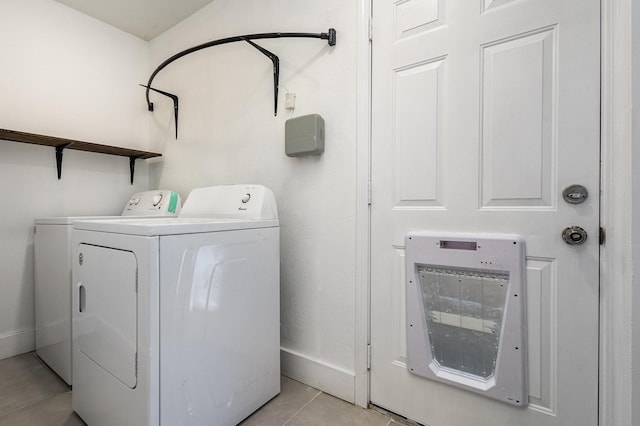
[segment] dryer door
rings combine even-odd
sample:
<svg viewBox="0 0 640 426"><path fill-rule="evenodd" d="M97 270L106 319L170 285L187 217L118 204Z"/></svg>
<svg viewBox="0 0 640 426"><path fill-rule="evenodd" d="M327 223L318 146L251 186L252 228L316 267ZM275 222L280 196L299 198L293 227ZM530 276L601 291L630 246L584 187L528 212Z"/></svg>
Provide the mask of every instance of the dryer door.
<svg viewBox="0 0 640 426"><path fill-rule="evenodd" d="M130 388L135 388L137 380L137 262L134 253L127 251L84 244L80 244L78 251L78 274L76 279L78 296L78 306L73 307L79 312L74 317L74 326L76 330L78 350Z"/></svg>

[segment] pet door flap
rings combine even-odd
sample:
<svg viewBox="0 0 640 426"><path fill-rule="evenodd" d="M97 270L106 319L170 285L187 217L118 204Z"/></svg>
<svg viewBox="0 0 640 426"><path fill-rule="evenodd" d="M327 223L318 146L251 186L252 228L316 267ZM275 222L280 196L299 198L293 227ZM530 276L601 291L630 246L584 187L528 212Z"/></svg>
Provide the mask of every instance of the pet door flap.
<svg viewBox="0 0 640 426"><path fill-rule="evenodd" d="M408 369L414 374L460 387L515 405L527 405L525 330L524 257L525 253L524 242L520 237L507 235L439 235L417 232L407 235L406 245Z"/></svg>

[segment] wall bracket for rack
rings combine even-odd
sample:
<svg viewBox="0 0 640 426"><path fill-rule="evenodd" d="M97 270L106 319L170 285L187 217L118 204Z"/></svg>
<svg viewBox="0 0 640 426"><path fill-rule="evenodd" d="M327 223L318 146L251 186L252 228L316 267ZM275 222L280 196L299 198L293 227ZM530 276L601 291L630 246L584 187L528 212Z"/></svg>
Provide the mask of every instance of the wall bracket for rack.
<svg viewBox="0 0 640 426"><path fill-rule="evenodd" d="M198 45L182 51L172 56L159 65L151 75L146 85L140 85L146 88L146 99L149 112L154 110L154 106L149 97L149 92L154 91L171 98L174 104L174 112L176 132L176 140L178 132L178 96L151 87L153 81L157 74L168 65L180 58L189 54L206 48L230 43L243 41L250 44L270 59L273 63L274 85L274 115L277 115L278 92L279 78L279 60L278 56L253 42L250 40L282 38L317 38L323 40L327 40L330 47L336 45L336 29L330 28L327 33L302 33L294 32L260 33L229 37L208 42Z"/></svg>
<svg viewBox="0 0 640 426"><path fill-rule="evenodd" d="M64 143L66 144L59 145L55 147L57 174L58 180L62 179L61 178L62 168L63 150L73 144L71 143Z"/></svg>
<svg viewBox="0 0 640 426"><path fill-rule="evenodd" d="M273 65L274 87L274 116L277 116L278 96L279 72L279 57L273 53L267 50L248 39L244 40L254 47L266 56L271 60Z"/></svg>
<svg viewBox="0 0 640 426"><path fill-rule="evenodd" d="M178 118L179 104L179 100L178 96L165 91L159 90L146 85L140 84L140 86L147 88L147 92L149 90L159 93L172 99L174 108L175 128L176 140L178 135ZM153 109L152 105L150 111L152 111Z"/></svg>

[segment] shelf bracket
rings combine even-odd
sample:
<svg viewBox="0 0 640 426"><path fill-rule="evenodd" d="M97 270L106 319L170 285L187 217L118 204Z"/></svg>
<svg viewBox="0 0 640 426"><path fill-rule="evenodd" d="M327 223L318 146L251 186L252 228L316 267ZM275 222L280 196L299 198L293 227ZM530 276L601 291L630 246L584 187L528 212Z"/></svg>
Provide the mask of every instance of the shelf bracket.
<svg viewBox="0 0 640 426"><path fill-rule="evenodd" d="M134 182L135 162L135 161L140 157L136 156L130 156L129 158L130 178L130 182L132 186Z"/></svg>
<svg viewBox="0 0 640 426"><path fill-rule="evenodd" d="M61 180L62 168L63 150L73 144L71 143L67 143L65 144L59 145L55 147L57 174L58 180Z"/></svg>
<svg viewBox="0 0 640 426"><path fill-rule="evenodd" d="M323 40L327 40L329 46L335 46L336 42L336 30L330 27L327 33L309 33L287 32L263 33L236 36L210 41L190 48L182 51L172 56L163 62L154 70L149 79L147 85L140 85L146 88L146 93L145 93L148 110L153 112L154 108L153 104L150 100L150 91L154 91L174 99L174 114L176 122L176 138L177 140L178 102L178 97L176 96L151 87L153 81L157 74L168 65L173 62L182 57L200 50L211 47L229 43L242 41L247 42L271 59L273 64L274 79L275 115L277 115L277 105L279 73L279 58L274 54L252 42L250 40L284 38L317 38Z"/></svg>

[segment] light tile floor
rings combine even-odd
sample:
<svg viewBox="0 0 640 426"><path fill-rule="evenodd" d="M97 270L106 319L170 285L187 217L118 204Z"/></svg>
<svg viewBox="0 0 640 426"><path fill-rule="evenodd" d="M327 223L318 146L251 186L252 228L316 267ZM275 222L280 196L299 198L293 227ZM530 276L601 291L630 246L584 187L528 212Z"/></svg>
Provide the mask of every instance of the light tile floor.
<svg viewBox="0 0 640 426"><path fill-rule="evenodd" d="M71 409L71 392L68 386L32 352L0 361L0 426L72 426L85 424ZM305 426L309 425L354 426L395 426L412 424L371 409L364 409L348 403L306 385L283 376L280 394L242 422L242 426Z"/></svg>

